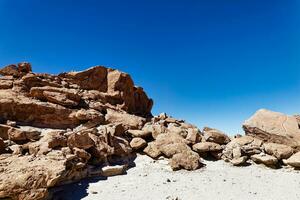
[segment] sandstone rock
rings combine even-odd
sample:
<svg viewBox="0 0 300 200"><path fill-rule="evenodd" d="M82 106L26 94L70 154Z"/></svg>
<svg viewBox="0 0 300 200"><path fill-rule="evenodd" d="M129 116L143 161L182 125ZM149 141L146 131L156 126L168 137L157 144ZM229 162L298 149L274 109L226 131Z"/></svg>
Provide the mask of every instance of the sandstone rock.
<svg viewBox="0 0 300 200"><path fill-rule="evenodd" d="M12 152L13 155L22 155L23 151L22 145L13 145L9 146L9 148Z"/></svg>
<svg viewBox="0 0 300 200"><path fill-rule="evenodd" d="M290 146L297 149L300 145L300 132L299 125L296 118L292 116L285 115L281 113L270 111L263 109L258 111L242 125L247 135L249 135L260 139L265 142L274 143L284 144Z"/></svg>
<svg viewBox="0 0 300 200"><path fill-rule="evenodd" d="M35 130L27 131L12 127L8 130L8 138L13 141L17 141L34 140L38 140L40 137L40 132Z"/></svg>
<svg viewBox="0 0 300 200"><path fill-rule="evenodd" d="M252 155L251 158L253 161L259 164L261 164L261 163L267 166L272 167L276 166L278 162L277 158L276 157L265 154L255 154L257 155Z"/></svg>
<svg viewBox="0 0 300 200"><path fill-rule="evenodd" d="M1 69L0 70L0 75L5 76L15 76L15 77L19 76L19 74L18 69L16 65L9 65Z"/></svg>
<svg viewBox="0 0 300 200"><path fill-rule="evenodd" d="M147 142L143 139L138 137L134 138L133 138L130 143L130 145L134 150L138 150L143 148L147 146Z"/></svg>
<svg viewBox="0 0 300 200"><path fill-rule="evenodd" d="M0 125L0 138L2 138L4 140L8 140L9 135L8 137L8 130L12 127L7 125L1 124Z"/></svg>
<svg viewBox="0 0 300 200"><path fill-rule="evenodd" d="M145 123L146 121L146 119L138 116L127 114L129 113L114 111L116 110L107 109L107 114L105 115L105 119L107 122L108 123L121 124L127 129L141 129Z"/></svg>
<svg viewBox="0 0 300 200"><path fill-rule="evenodd" d="M60 77L65 78L66 78L68 82L75 84L76 84L81 88L87 90L98 90L104 92L106 92L107 88L107 69L104 67L100 66L96 66L88 69L84 71L76 72L64 73L59 75Z"/></svg>
<svg viewBox="0 0 300 200"><path fill-rule="evenodd" d="M66 147L67 145L67 138L64 134L64 131L51 131L46 134L38 141L31 143L28 144L28 149L30 154L37 155L45 155L53 149L56 148L62 147Z"/></svg>
<svg viewBox="0 0 300 200"><path fill-rule="evenodd" d="M231 164L235 166L239 166L245 164L248 158L247 156L243 156L239 157L236 157L231 160L230 161Z"/></svg>
<svg viewBox="0 0 300 200"><path fill-rule="evenodd" d="M188 170L195 170L199 168L200 166L200 157L197 153L190 151L185 151L184 153L180 153L176 154L172 157L170 161L170 165L173 170L178 170L182 168Z"/></svg>
<svg viewBox="0 0 300 200"><path fill-rule="evenodd" d="M85 162L83 163L89 162L87 161L91 158L91 154L90 154L86 151L84 149L80 149L76 147L74 147L73 150L74 154L81 159L81 161Z"/></svg>
<svg viewBox="0 0 300 200"><path fill-rule="evenodd" d="M13 81L11 80L0 79L0 89L11 89L13 86Z"/></svg>
<svg viewBox="0 0 300 200"><path fill-rule="evenodd" d="M159 134L162 134L167 132L167 131L166 127L160 124L158 124L146 123L142 129L142 130L146 132L150 132L153 138L156 139Z"/></svg>
<svg viewBox="0 0 300 200"><path fill-rule="evenodd" d="M122 165L117 165L115 166L106 166L102 168L102 172L101 175L104 176L108 177L113 176L125 174L124 173L126 169L126 166Z"/></svg>
<svg viewBox="0 0 300 200"><path fill-rule="evenodd" d="M43 156L39 157L27 156L10 156L5 159L0 159L0 171L4 173L0 173L0 198L24 199L25 200L35 200L46 199L48 195L47 188L52 187L56 185L60 182L66 181L73 178L72 172L72 167L68 163L64 157L60 154L55 154L55 156ZM66 166L69 165L69 170L68 172Z"/></svg>
<svg viewBox="0 0 300 200"><path fill-rule="evenodd" d="M79 92L78 90L72 89L61 88L46 86L42 87L32 87L30 90L30 94L31 96L41 100L46 101L64 106L69 107L75 107L79 105L81 98L78 94Z"/></svg>
<svg viewBox="0 0 300 200"><path fill-rule="evenodd" d="M226 144L230 142L230 138L224 133L216 129L212 129L212 128L205 127L203 130L205 140L209 142L213 142L219 144Z"/></svg>
<svg viewBox="0 0 300 200"><path fill-rule="evenodd" d="M200 142L202 143L198 143L194 145L193 146L193 150L199 153L208 152L221 151L222 149L222 148L219 144L211 142Z"/></svg>
<svg viewBox="0 0 300 200"><path fill-rule="evenodd" d="M137 137L146 138L150 136L151 136L151 132L142 130L128 130L127 132L133 137Z"/></svg>
<svg viewBox="0 0 300 200"><path fill-rule="evenodd" d="M262 141L258 139L248 136L243 136L241 137L232 139L230 143L228 143L223 151L223 156L226 158L230 160L234 158L238 158L243 155L248 155L250 156L254 154L258 154L261 153L262 143Z"/></svg>
<svg viewBox="0 0 300 200"><path fill-rule="evenodd" d="M27 74L28 73L32 71L32 68L30 63L26 62L21 62L23 63L19 63L18 66L18 72Z"/></svg>
<svg viewBox="0 0 300 200"><path fill-rule="evenodd" d="M95 144L93 140L91 139L90 135L87 131L85 132L74 133L69 136L68 139L67 143L70 148L73 149L75 147L82 149L88 149L94 146Z"/></svg>
<svg viewBox="0 0 300 200"><path fill-rule="evenodd" d="M169 158L176 154L181 153L183 153L187 151L191 151L190 147L185 143L185 139L183 138L179 135L175 133L170 133L166 134L161 134L157 136L155 143L157 147L165 156Z"/></svg>
<svg viewBox="0 0 300 200"><path fill-rule="evenodd" d="M103 114L95 110L91 109L88 110L82 109L77 112L76 113L76 118L82 121L91 121L96 122L100 124L104 122L105 119L104 118Z"/></svg>
<svg viewBox="0 0 300 200"><path fill-rule="evenodd" d="M187 131L187 135L185 139L191 144L195 144L201 141L201 138L199 130L196 128L188 128Z"/></svg>
<svg viewBox="0 0 300 200"><path fill-rule="evenodd" d="M266 152L267 153L274 156L278 159L286 159L290 157L293 153L293 149L289 146L281 144L271 143L264 143L264 145L263 145Z"/></svg>
<svg viewBox="0 0 300 200"><path fill-rule="evenodd" d="M297 153L293 155L288 159L284 161L284 163L295 168L300 168L300 152Z"/></svg>
<svg viewBox="0 0 300 200"><path fill-rule="evenodd" d="M143 151L143 152L152 158L156 158L160 156L162 154L161 151L160 151L155 143L156 142L150 142L150 144L149 142L147 146Z"/></svg>
<svg viewBox="0 0 300 200"><path fill-rule="evenodd" d="M179 126L178 124L174 123L169 123L167 128L167 132L179 135L185 138L187 137L187 133L188 135L187 129L185 129Z"/></svg>
<svg viewBox="0 0 300 200"><path fill-rule="evenodd" d="M2 120L11 120L37 127L60 128L71 128L76 126L81 123L74 117L74 111L61 106L44 102L41 102L37 100L26 97L18 93L12 91L4 90L0 90L0 115Z"/></svg>

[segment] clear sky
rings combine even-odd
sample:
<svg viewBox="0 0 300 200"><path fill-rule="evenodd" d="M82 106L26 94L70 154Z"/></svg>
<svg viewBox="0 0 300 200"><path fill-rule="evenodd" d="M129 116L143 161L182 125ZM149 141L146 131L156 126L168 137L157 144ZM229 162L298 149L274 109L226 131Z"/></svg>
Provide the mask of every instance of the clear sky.
<svg viewBox="0 0 300 200"><path fill-rule="evenodd" d="M136 84L142 86L155 102L153 113L167 112L173 116L185 119L201 127L205 125L215 127L232 134L241 130L241 123L261 107L291 114L300 113L300 0L294 0L109 0L105 1L93 0L0 0L0 64L3 65L25 61L31 62L35 72L58 73L62 71L81 70L94 65L103 65L119 69L131 74Z"/></svg>

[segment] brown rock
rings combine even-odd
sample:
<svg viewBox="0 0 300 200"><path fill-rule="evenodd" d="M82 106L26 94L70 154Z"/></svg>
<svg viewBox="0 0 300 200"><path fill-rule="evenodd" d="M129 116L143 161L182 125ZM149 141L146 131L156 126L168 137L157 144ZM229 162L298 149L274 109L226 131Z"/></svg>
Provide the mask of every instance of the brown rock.
<svg viewBox="0 0 300 200"><path fill-rule="evenodd" d="M234 158L237 158L243 155L243 154L251 156L252 155L261 153L262 143L262 141L258 139L248 136L243 136L241 137L232 139L232 141L226 145L225 149L223 151L223 155L224 157L229 159L230 160Z"/></svg>
<svg viewBox="0 0 300 200"><path fill-rule="evenodd" d="M230 138L224 133L216 129L212 129L212 128L205 127L203 130L205 140L209 142L213 142L219 144L226 144L230 142Z"/></svg>
<svg viewBox="0 0 300 200"><path fill-rule="evenodd" d="M146 119L138 116L128 114L128 113L117 111L111 109L107 109L107 113L105 116L107 123L120 124L121 124L127 129L141 129L145 123L146 121Z"/></svg>
<svg viewBox="0 0 300 200"><path fill-rule="evenodd" d="M72 170L73 168L70 162L66 160L64 156L56 151L46 156L35 157L31 156L10 156L4 159L0 159L0 171L6 173L0 173L0 198L22 199L27 200L37 200L46 199L48 195L47 189L56 185L63 184L63 182L67 182L70 180L75 181L82 177L81 173ZM69 166L69 170L65 167L68 165Z"/></svg>
<svg viewBox="0 0 300 200"><path fill-rule="evenodd" d="M78 91L74 89L57 88L55 87L45 86L43 87L32 87L30 91L31 96L41 100L46 101L63 106L70 107L77 107L80 102L81 98L78 94L77 95Z"/></svg>
<svg viewBox="0 0 300 200"><path fill-rule="evenodd" d="M117 165L113 166L106 166L102 168L102 172L101 175L106 177L117 176L115 175L120 175L124 174L125 170L126 170L126 166L122 165Z"/></svg>
<svg viewBox="0 0 300 200"><path fill-rule="evenodd" d="M6 80L0 79L0 89L11 89L13 86L13 81L11 80Z"/></svg>
<svg viewBox="0 0 300 200"><path fill-rule="evenodd" d="M270 167L273 167L277 165L278 161L276 157L264 154L263 155L259 154L255 154L257 155L252 155L251 158L253 161L259 164L263 164Z"/></svg>
<svg viewBox="0 0 300 200"><path fill-rule="evenodd" d="M68 141L67 142L68 146L72 149L75 147L82 149L88 149L94 146L95 144L93 140L91 138L88 131L84 131L86 132L73 133L68 137Z"/></svg>
<svg viewBox="0 0 300 200"><path fill-rule="evenodd" d="M172 157L170 161L170 165L173 170L178 170L184 168L182 169L190 170L194 170L198 169L201 165L200 164L200 157L197 153L190 151L185 151L184 153L180 153L176 154Z"/></svg>
<svg viewBox="0 0 300 200"><path fill-rule="evenodd" d="M82 121L89 121L98 122L99 124L103 123L105 119L104 118L103 114L95 110L91 109L88 110L82 109L77 112L76 113L76 118Z"/></svg>
<svg viewBox="0 0 300 200"><path fill-rule="evenodd" d="M190 147L185 143L185 139L175 133L169 133L165 134L161 134L157 136L155 143L159 150L167 157L171 157L176 154L180 153L184 153L186 151L191 151Z"/></svg>
<svg viewBox="0 0 300 200"><path fill-rule="evenodd" d="M155 142L150 142L150 144L149 142L147 146L143 151L143 152L152 158L154 158L154 159L159 157L162 153L161 152L156 145Z"/></svg>
<svg viewBox="0 0 300 200"><path fill-rule="evenodd" d="M289 146L281 144L271 143L264 143L264 145L263 145L266 152L267 153L274 156L278 159L286 159L290 157L293 153L293 149Z"/></svg>
<svg viewBox="0 0 300 200"><path fill-rule="evenodd" d="M201 141L201 138L199 130L196 128L188 128L187 131L187 135L185 139L191 144L195 144Z"/></svg>
<svg viewBox="0 0 300 200"><path fill-rule="evenodd" d="M8 138L13 141L17 141L32 140L38 140L40 137L41 132L34 130L29 130L27 131L20 129L12 127L8 130Z"/></svg>
<svg viewBox="0 0 300 200"><path fill-rule="evenodd" d="M107 88L107 69L104 67L100 66L96 66L80 72L73 72L60 74L59 76L63 78L66 78L68 82L75 84L76 84L81 88L87 90L98 90L104 92L106 92Z"/></svg>
<svg viewBox="0 0 300 200"><path fill-rule="evenodd" d="M32 99L15 92L6 90L0 90L0 115L3 120L9 120L16 121L33 126L39 127L58 128L71 128L76 126L81 123L74 117L74 111L61 106Z"/></svg>
<svg viewBox="0 0 300 200"><path fill-rule="evenodd" d="M131 148L135 149L133 150L138 150L143 148L147 146L147 142L143 139L138 137L134 138L133 138L130 143Z"/></svg>
<svg viewBox="0 0 300 200"><path fill-rule="evenodd" d="M11 126L0 124L0 138L2 138L4 140L8 140L8 131L11 127Z"/></svg>
<svg viewBox="0 0 300 200"><path fill-rule="evenodd" d="M222 148L219 144L211 142L200 142L202 143L198 143L194 145L193 146L193 150L199 153L208 152L221 151L222 149Z"/></svg>
<svg viewBox="0 0 300 200"><path fill-rule="evenodd" d="M285 160L284 159L284 163L295 168L300 168L300 152L299 152L295 154L290 157L289 159Z"/></svg>
<svg viewBox="0 0 300 200"><path fill-rule="evenodd" d="M146 138L150 136L151 136L151 132L142 130L128 130L127 132L133 137L137 137Z"/></svg>
<svg viewBox="0 0 300 200"><path fill-rule="evenodd" d="M19 73L23 73L28 74L26 73L32 72L32 68L30 63L24 62L20 63L18 65L18 71Z"/></svg>
<svg viewBox="0 0 300 200"><path fill-rule="evenodd" d="M13 155L22 155L23 151L22 145L13 145L9 146L9 148L12 152Z"/></svg>
<svg viewBox="0 0 300 200"><path fill-rule="evenodd" d="M0 75L5 76L13 76L18 77L19 75L18 69L16 65L9 65L1 69L0 70Z"/></svg>
<svg viewBox="0 0 300 200"><path fill-rule="evenodd" d="M300 132L299 125L296 118L292 116L285 115L281 113L270 111L263 109L258 111L242 125L247 135L249 135L260 139L265 142L274 143L284 144L290 146L297 149L300 145Z"/></svg>
<svg viewBox="0 0 300 200"><path fill-rule="evenodd" d="M230 164L231 163L233 164L231 165L238 166L245 164L248 158L247 156L241 156L243 157L239 157L233 158L234 159L230 160Z"/></svg>
<svg viewBox="0 0 300 200"><path fill-rule="evenodd" d="M166 133L167 131L166 127L162 126L164 125L158 124L146 123L142 129L143 131L147 132L151 132L152 137L155 139L156 139L156 138L159 134Z"/></svg>
<svg viewBox="0 0 300 200"><path fill-rule="evenodd" d="M81 160L85 163L89 161L88 160L92 157L91 156L88 152L83 149L80 149L76 147L74 147L73 150L74 154L78 157L82 159Z"/></svg>

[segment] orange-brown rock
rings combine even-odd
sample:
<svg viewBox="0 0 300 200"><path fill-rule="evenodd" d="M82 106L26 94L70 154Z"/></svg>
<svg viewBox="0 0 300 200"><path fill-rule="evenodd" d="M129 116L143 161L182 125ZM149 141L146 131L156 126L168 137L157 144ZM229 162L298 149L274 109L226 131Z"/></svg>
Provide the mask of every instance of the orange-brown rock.
<svg viewBox="0 0 300 200"><path fill-rule="evenodd" d="M257 111L254 115L243 124L243 127L247 135L261 139L265 142L283 144L290 146L296 149L300 149L300 132L299 125L297 119L293 116L284 115L284 114L263 109Z"/></svg>

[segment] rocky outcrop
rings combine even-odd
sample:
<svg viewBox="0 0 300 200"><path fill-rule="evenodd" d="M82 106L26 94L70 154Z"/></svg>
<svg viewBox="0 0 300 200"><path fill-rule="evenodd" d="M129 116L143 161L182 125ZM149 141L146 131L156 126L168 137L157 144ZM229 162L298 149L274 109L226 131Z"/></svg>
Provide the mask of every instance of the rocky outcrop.
<svg viewBox="0 0 300 200"><path fill-rule="evenodd" d="M243 125L246 135L261 139L265 142L274 143L284 144L296 149L300 149L300 132L299 125L297 119L293 116L284 115L284 114L263 109L261 109L254 114L251 118L246 121Z"/></svg>
<svg viewBox="0 0 300 200"><path fill-rule="evenodd" d="M32 73L31 65L27 63L21 63L17 65L10 65L0 70L0 120L0 198L23 199L45 199L48 195L48 188L75 181L92 176L109 176L123 173L134 151L148 146L146 141L134 139L130 145L127 130L141 129L151 115L153 101L147 97L142 88L135 86L129 75L118 71L99 66L80 72L63 73L57 76L53 75Z"/></svg>
<svg viewBox="0 0 300 200"><path fill-rule="evenodd" d="M50 195L49 189L93 176L110 176L124 174L136 153L143 153L154 159L162 157L168 160L172 170L195 170L203 166L202 159L223 159L235 166L256 163L275 168L283 164L296 168L300 168L299 149L300 139L299 116L287 116L283 114L265 110L260 110L242 125L247 135L231 138L218 129L205 127L202 132L197 127L182 120L176 119L164 113L153 117L151 113L153 102L140 87L136 87L129 75L116 70L98 66L79 72L62 73L58 75L40 74L33 73L30 63L21 63L16 65L9 65L0 70L0 126L0 199L25 200L47 199Z"/></svg>

